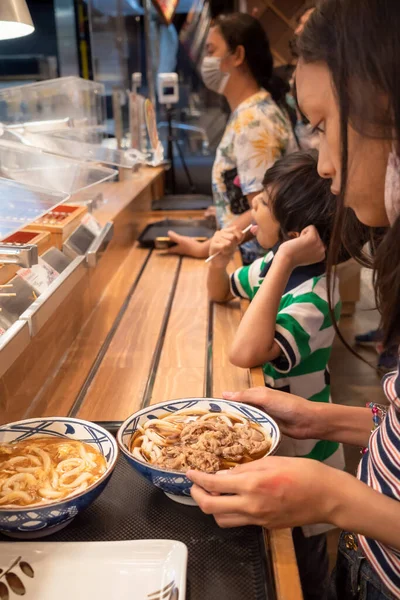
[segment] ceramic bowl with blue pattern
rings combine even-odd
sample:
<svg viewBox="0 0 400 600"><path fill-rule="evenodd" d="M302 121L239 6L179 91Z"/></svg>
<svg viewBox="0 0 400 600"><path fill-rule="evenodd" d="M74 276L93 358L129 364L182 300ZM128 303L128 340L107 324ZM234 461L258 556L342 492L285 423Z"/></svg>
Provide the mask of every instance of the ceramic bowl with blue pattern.
<svg viewBox="0 0 400 600"><path fill-rule="evenodd" d="M0 508L0 531L7 536L24 539L32 539L46 536L56 532L65 526L81 511L89 506L102 492L110 479L118 457L118 447L115 439L107 430L93 423L78 419L65 417L50 417L37 419L27 419L0 426L0 443L8 443L26 440L30 438L51 436L78 440L92 446L103 454L107 465L106 472L93 484L81 493L64 500L28 507Z"/></svg>
<svg viewBox="0 0 400 600"><path fill-rule="evenodd" d="M271 439L271 447L266 455L274 454L280 442L281 436L278 426L274 420L262 411L254 407L239 403L216 399L200 398L186 398L188 399L173 400L148 407L136 412L125 421L120 428L117 435L117 441L120 449L130 465L143 476L157 487L163 490L168 497L183 504L196 505L190 494L192 483L182 472L164 469L142 461L134 457L129 449L131 440L139 425L144 425L148 420L160 418L169 413L172 414L177 411L191 409L208 411L216 414L223 411L246 418L262 427Z"/></svg>

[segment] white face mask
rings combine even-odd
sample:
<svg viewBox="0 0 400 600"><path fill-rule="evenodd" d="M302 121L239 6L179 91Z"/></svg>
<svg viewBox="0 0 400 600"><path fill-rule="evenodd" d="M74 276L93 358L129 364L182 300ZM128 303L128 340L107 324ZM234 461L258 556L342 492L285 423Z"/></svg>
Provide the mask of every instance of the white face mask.
<svg viewBox="0 0 400 600"><path fill-rule="evenodd" d="M223 94L225 88L230 76L230 74L221 71L221 66L222 58L218 57L205 57L202 62L201 69L201 73L204 84L207 88L220 94Z"/></svg>
<svg viewBox="0 0 400 600"><path fill-rule="evenodd" d="M400 159L394 148L393 149L389 156L385 181L385 207L389 222L392 226L400 213Z"/></svg>

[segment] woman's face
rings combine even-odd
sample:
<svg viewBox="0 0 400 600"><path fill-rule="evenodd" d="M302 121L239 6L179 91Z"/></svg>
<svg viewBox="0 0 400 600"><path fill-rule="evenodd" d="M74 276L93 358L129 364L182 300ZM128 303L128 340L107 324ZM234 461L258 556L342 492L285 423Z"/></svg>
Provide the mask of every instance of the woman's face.
<svg viewBox="0 0 400 600"><path fill-rule="evenodd" d="M230 73L230 81L234 77L237 72L237 68L243 64L244 56L244 52L243 47L239 46L235 53L231 53L227 44L220 31L219 26L211 27L206 43L206 56L221 58L221 71L225 73Z"/></svg>
<svg viewBox="0 0 400 600"><path fill-rule="evenodd" d="M229 49L218 27L211 27L206 43L206 55L212 57L224 58L229 52Z"/></svg>
<svg viewBox="0 0 400 600"><path fill-rule="evenodd" d="M339 109L328 68L324 63L305 63L300 59L296 72L296 84L299 106L314 128L318 129L320 140L318 170L320 177L332 179L331 191L335 194L339 194L341 186L341 153ZM392 142L365 137L359 134L349 125L348 130L348 178L345 201L346 206L352 208L361 222L367 225L377 227L389 225L384 204L384 190L386 169Z"/></svg>

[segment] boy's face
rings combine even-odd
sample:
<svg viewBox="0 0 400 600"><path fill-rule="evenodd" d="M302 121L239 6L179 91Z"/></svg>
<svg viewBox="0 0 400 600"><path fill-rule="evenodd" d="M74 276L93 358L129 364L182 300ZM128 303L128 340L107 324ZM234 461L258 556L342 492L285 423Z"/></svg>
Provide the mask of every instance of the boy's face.
<svg viewBox="0 0 400 600"><path fill-rule="evenodd" d="M268 192L265 190L255 197L252 202L252 216L256 225L252 228L251 232L255 235L260 245L267 249L272 248L279 240L279 235L280 227L269 207L270 201Z"/></svg>

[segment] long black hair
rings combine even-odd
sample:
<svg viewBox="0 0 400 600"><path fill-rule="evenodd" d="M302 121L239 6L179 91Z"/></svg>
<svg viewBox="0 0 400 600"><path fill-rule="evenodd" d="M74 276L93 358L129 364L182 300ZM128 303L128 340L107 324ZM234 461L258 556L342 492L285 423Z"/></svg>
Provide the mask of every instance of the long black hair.
<svg viewBox="0 0 400 600"><path fill-rule="evenodd" d="M328 66L339 105L341 145L341 191L339 196L334 235L329 254L329 264L334 263L334 257L342 240L347 247L351 247L350 241L360 234L355 219L349 224L344 203L348 179L348 123L361 135L377 139L392 140L398 152L400 148L400 12L398 2L393 0L321 0L305 26L304 30L298 41L299 57L306 63L323 62ZM400 342L400 219L399 217L380 242L369 264L374 268L374 283L377 305L380 311L386 346ZM354 257L367 264L368 260L357 252Z"/></svg>
<svg viewBox="0 0 400 600"><path fill-rule="evenodd" d="M273 73L273 59L267 35L258 19L248 14L235 12L228 14L221 15L213 22L213 26L218 27L229 49L233 54L240 45L244 47L246 65L259 86L270 92L272 97L277 104L286 109L286 97L287 87L283 81Z"/></svg>

